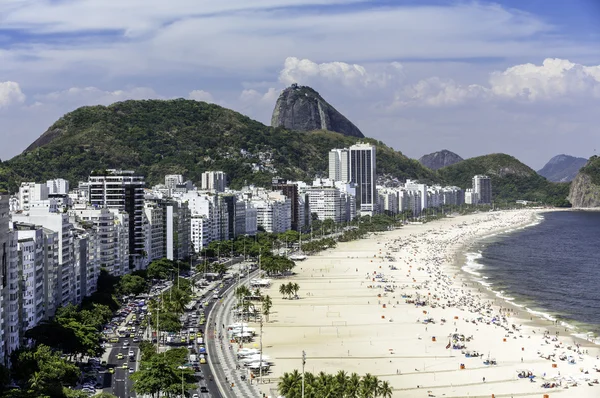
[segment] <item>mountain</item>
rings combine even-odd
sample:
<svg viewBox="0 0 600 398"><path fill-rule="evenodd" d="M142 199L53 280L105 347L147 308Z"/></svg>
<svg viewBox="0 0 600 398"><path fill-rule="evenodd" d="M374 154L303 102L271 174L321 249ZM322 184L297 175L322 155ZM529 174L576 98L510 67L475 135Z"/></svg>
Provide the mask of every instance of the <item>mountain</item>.
<svg viewBox="0 0 600 398"><path fill-rule="evenodd" d="M460 156L448 150L443 150L425 155L420 158L419 161L424 166L433 170L437 170L443 167L449 166L464 160Z"/></svg>
<svg viewBox="0 0 600 398"><path fill-rule="evenodd" d="M456 164L439 169L437 174L445 184L468 188L472 187L472 176L481 174L490 176L492 183L492 194L495 201L513 201L521 199L541 202L561 206L567 205L566 198L569 191L569 183L553 183L548 181L533 170L515 158L505 154L491 154L464 160Z"/></svg>
<svg viewBox="0 0 600 398"><path fill-rule="evenodd" d="M596 156L592 156L577 175L571 184L569 199L574 207L585 208L600 207L600 157Z"/></svg>
<svg viewBox="0 0 600 398"><path fill-rule="evenodd" d="M306 86L299 86L295 84L283 90L276 102L272 116L271 127L283 127L290 130L301 131L326 130L336 132L347 136L363 138L363 133L351 122L320 96L318 92L311 88Z"/></svg>
<svg viewBox="0 0 600 398"><path fill-rule="evenodd" d="M537 173L551 181L556 182L570 182L576 177L581 167L582 167L586 164L588 160L584 158L580 158L562 154L553 157L544 167L537 172Z"/></svg>
<svg viewBox="0 0 600 398"><path fill-rule="evenodd" d="M207 170L221 170L227 173L232 187L238 188L246 183L269 187L273 176L310 181L317 175L327 176L329 149L353 146L359 139L327 131L298 132L266 126L243 115L217 105L189 100L177 99L167 101L157 100L127 101L105 106L82 107L65 115L56 122L21 154L0 164L0 186L14 191L21 181L41 181L61 177L76 185L78 181L87 179L91 171L109 168L131 169L145 176L149 185L163 183L165 174L181 174L195 182L201 181L201 173ZM374 139L360 139L377 146L377 167L379 171L402 179L409 178L434 180L435 173Z"/></svg>

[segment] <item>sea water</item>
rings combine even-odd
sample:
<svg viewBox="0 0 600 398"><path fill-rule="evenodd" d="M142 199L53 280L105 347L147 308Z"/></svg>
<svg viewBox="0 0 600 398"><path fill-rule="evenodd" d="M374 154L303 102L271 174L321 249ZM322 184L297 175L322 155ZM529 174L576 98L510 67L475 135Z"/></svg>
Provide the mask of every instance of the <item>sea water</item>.
<svg viewBox="0 0 600 398"><path fill-rule="evenodd" d="M581 335L592 334L600 337L600 212L571 211L544 213L535 225L492 236L479 242L472 247L463 270L467 271L481 284L495 293L497 297L505 299L534 315L558 322L564 326L571 329L571 333Z"/></svg>

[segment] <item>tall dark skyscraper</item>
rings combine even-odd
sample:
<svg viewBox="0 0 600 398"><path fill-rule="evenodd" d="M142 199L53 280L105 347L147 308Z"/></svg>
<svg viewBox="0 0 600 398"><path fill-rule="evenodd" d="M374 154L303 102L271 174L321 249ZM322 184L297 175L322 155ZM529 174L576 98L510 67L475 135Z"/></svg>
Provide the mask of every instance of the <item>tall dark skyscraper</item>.
<svg viewBox="0 0 600 398"><path fill-rule="evenodd" d="M285 196L290 199L291 203L291 229L299 232L299 201L298 186L295 184L290 184L285 181L287 180L274 178L272 181L272 191L282 191Z"/></svg>

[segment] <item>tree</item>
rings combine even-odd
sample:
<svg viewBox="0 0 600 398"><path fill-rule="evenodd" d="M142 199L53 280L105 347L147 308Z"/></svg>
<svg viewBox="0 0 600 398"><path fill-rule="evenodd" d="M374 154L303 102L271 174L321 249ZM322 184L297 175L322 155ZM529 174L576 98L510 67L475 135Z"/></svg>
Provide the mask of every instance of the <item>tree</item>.
<svg viewBox="0 0 600 398"><path fill-rule="evenodd" d="M288 295L288 288L286 284L281 284L279 288L279 293L283 295L281 296L285 296Z"/></svg>
<svg viewBox="0 0 600 398"><path fill-rule="evenodd" d="M147 290L147 282L140 276L129 274L127 274L122 276L119 282L118 291L123 295L137 295L142 293Z"/></svg>
<svg viewBox="0 0 600 398"><path fill-rule="evenodd" d="M163 258L161 259L155 260L150 263L147 269L147 274L149 278L154 279L159 279L164 280L168 279L171 275L172 271L176 269L174 265L173 261Z"/></svg>
<svg viewBox="0 0 600 398"><path fill-rule="evenodd" d="M47 345L39 345L35 350L23 349L14 352L12 356L13 372L13 377L23 390L31 391L36 396L41 397L47 395L55 397L60 397L64 396L63 388L67 385L75 385L80 375L79 369L73 364L62 358L58 352L54 352Z"/></svg>
<svg viewBox="0 0 600 398"><path fill-rule="evenodd" d="M377 394L383 397L384 398L391 398L393 395L393 389L389 384L387 381L383 381L379 387Z"/></svg>
<svg viewBox="0 0 600 398"><path fill-rule="evenodd" d="M263 297L262 302L263 315L266 317L266 321L269 322L269 319L270 311L272 307L272 301L269 295L267 295Z"/></svg>

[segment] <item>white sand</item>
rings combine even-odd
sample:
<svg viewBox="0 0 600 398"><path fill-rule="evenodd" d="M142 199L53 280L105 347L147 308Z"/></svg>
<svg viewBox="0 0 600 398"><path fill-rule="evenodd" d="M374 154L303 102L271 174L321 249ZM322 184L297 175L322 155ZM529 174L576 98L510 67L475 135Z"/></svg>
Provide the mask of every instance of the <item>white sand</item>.
<svg viewBox="0 0 600 398"><path fill-rule="evenodd" d="M307 355L306 371L335 373L340 370L361 374L370 373L391 383L397 397L454 397L529 396L600 397L600 385L587 383L600 377L594 368L600 365L596 348L582 346L581 350L589 349L590 355L582 355L566 348L573 345L573 337L561 329L552 329L552 323L529 319L530 314L494 296L455 265L456 252L474 239L494 232L531 224L536 211L524 210L507 212L485 213L446 219L422 225L411 225L362 240L346 243L297 264L297 275L290 279L275 280L267 293L274 299L270 320L263 328L263 351L276 363L268 377L273 383L263 385L262 390L269 395L276 385L276 379L286 372L301 368L301 354L304 349ZM473 340L466 342L466 350L477 350L484 357L466 358L461 349L445 349L455 331ZM283 299L278 292L279 285L290 281L300 284L299 300ZM517 378L518 370L532 370L536 382ZM541 388L545 381L563 383L559 388ZM559 359L562 352L574 357L575 365ZM540 357L540 353L556 353L555 362ZM426 306L419 306L405 301L418 299L428 302ZM395 285L395 292L385 293L384 285ZM484 365L487 358L497 360L497 365ZM387 280L374 279L374 273L382 273ZM435 324L423 324L426 317L434 318ZM552 341L556 330L562 330L557 341ZM396 261L390 262L385 256L393 256ZM542 338L547 329L551 337Z"/></svg>

